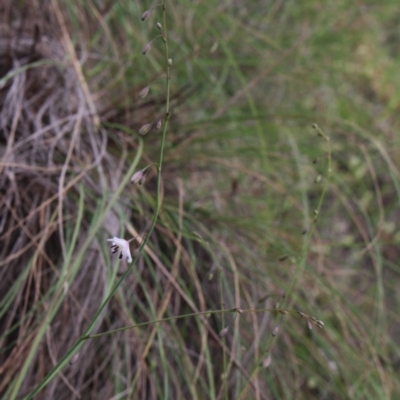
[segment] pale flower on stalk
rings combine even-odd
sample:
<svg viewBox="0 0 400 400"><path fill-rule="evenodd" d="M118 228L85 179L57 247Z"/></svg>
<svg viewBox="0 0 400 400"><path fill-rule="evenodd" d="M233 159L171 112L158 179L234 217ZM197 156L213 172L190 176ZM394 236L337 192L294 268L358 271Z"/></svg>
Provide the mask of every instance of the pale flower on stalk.
<svg viewBox="0 0 400 400"><path fill-rule="evenodd" d="M131 178L130 181L135 184L141 185L144 183L146 176L148 167L145 168L145 169L135 172Z"/></svg>
<svg viewBox="0 0 400 400"><path fill-rule="evenodd" d="M132 259L129 246L129 242L124 239L123 239L115 237L106 240L111 242L111 250L112 254L117 254L115 253L119 252L119 259L123 260L126 259L128 263L132 263Z"/></svg>

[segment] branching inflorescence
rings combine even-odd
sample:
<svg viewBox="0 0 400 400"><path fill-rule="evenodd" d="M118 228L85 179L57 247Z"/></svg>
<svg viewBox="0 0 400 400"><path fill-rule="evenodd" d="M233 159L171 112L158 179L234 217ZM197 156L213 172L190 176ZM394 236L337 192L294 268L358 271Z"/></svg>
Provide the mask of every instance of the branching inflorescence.
<svg viewBox="0 0 400 400"><path fill-rule="evenodd" d="M216 314L235 313L233 321L242 314L271 312L276 316L276 320L263 355L261 357L262 363L258 359L255 366L241 392L240 398L245 398L248 387L260 368L268 366L271 362L270 351L274 338L279 335L281 320L284 315L291 314L297 315L306 320L307 329L311 330L314 325L321 329L324 325L322 321L302 312L292 309L290 304L285 306L286 299L294 290L304 268L311 239L326 190L331 171L331 157L329 145L329 138L315 125L318 134L326 139L328 144L328 167L324 187L310 227L304 232L306 236L302 253L298 259L296 271L286 290L281 303L274 308L247 309L231 308L203 311L154 320L94 334L91 332L100 316L144 250L157 222L162 203L161 186L163 160L168 124L170 117L170 71L172 64L172 60L169 56L167 32L166 27L167 23L166 14L167 9L166 0L142 13L141 20L147 21L155 9L160 7L163 21L155 23L160 33L149 42L143 46L142 53L145 56L149 54L156 39L161 38L164 46L164 63L166 86L166 93L165 110L162 117L158 117L153 121L143 124L138 130L139 137L146 135L153 129L158 130L162 129L158 161L150 164L134 173L130 179L131 184L140 186L144 184L149 171L152 166L157 167L156 204L151 224L140 243L140 248L133 259L128 245L137 238L126 239L115 237L107 239L111 244L111 253L117 255L122 262L128 262L129 266L101 305L86 329L75 343L58 362L49 373L25 399L30 400L45 387L61 370L65 365L78 363L80 355L79 351L85 341L127 330L189 317L202 317ZM221 329L218 336L224 340L229 335L230 323ZM143 100L150 92L150 85L141 88L138 97Z"/></svg>

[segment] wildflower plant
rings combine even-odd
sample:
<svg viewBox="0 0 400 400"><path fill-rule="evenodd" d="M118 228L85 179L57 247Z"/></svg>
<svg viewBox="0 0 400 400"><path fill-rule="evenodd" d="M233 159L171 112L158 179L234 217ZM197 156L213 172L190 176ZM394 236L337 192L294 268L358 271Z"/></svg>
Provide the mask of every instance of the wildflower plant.
<svg viewBox="0 0 400 400"><path fill-rule="evenodd" d="M157 170L156 181L156 201L151 222L141 241L136 255L133 258L130 249L130 243L133 239L129 240L115 236L107 239L111 246L111 253L117 256L119 260L130 264L98 309L85 330L73 346L65 353L48 374L24 399L33 399L61 370L68 362L72 365L78 363L81 356L80 350L85 342L98 338L137 328L185 318L194 317L199 318L203 326L209 327L206 318L212 315L220 317L221 328L219 334L215 333L215 339L224 351L223 356L224 374L222 378L221 391L228 399L227 384L228 374L233 364L233 357L228 361L227 343L231 335L237 340L239 321L240 316L244 314L265 313L270 313L275 316L274 327L268 337L265 349L256 359L252 370L248 375L248 380L242 385L238 398L246 399L249 388L253 385L252 380L258 373L261 367L271 365L271 348L282 331L283 317L290 314L299 316L305 319L308 329L312 329L313 324L321 329L325 324L318 319L295 309L291 303L290 295L295 290L300 277L303 272L314 228L316 224L331 172L331 161L329 139L319 127L315 127L319 136L325 138L328 144L328 169L325 179L319 179L325 184L310 227L306 234L306 239L302 253L298 259L295 273L286 290L286 295L276 307L254 308L244 309L236 307L224 307L222 279L219 279L219 287L221 308L216 310L199 311L170 317L160 318L145 322L94 334L93 330L100 316L109 304L121 284L134 267L138 259L142 254L156 226L162 204L161 184L164 153L170 116L170 94L172 59L169 54L167 30L167 0L162 0L160 6L163 22L156 24L160 34L142 47L142 55L148 55L154 43L162 43L164 50L163 73L165 74L166 92L165 108L162 116L157 118L153 123L146 123L139 128L138 133L139 146L137 156L129 169L129 177L122 183L127 184L129 178L132 184L140 186L144 184L150 167L155 166ZM151 164L140 170L136 169L143 146L143 136L149 134L153 126L162 132L159 138L159 154L157 162ZM148 22L156 6L143 12L141 18L142 22ZM140 90L138 97L143 100L148 94L151 86L147 86ZM232 322L227 324L225 320L225 315L233 315ZM162 41L154 42L161 36ZM172 279L176 279L176 271ZM113 195L117 197L119 193Z"/></svg>
<svg viewBox="0 0 400 400"><path fill-rule="evenodd" d="M121 284L125 279L140 256L153 231L156 224L161 207L161 176L168 124L170 117L170 88L171 82L170 69L172 64L170 60L168 44L166 10L167 12L167 0L162 0L161 5L163 24L156 24L161 33L143 47L142 54L145 55L150 51L153 41L159 37L162 37L165 58L164 67L164 72L166 84L166 96L165 109L163 119L158 119L157 124L158 129L161 120L163 125L160 141L160 146L158 162L155 164L157 167L156 196L156 205L151 224L142 241L136 256L133 260L129 248L129 242L122 238L113 237L107 240L111 242L111 251L114 253L119 253L122 259L126 259L130 266L126 270L97 311L85 331L76 342L63 356L46 376L25 398L25 400L32 399L55 377L68 362L75 361L76 355L83 344L89 337L98 319L113 297ZM147 167L132 176L132 182L140 185L144 183ZM144 135L150 130L151 124L142 126L140 134ZM137 164L137 157L140 156L142 149L140 144L135 161L131 164L131 169L135 168ZM142 20L146 21L150 15L151 9L142 14ZM148 89L141 92L141 97L145 97L148 93ZM114 198L120 193L115 192Z"/></svg>

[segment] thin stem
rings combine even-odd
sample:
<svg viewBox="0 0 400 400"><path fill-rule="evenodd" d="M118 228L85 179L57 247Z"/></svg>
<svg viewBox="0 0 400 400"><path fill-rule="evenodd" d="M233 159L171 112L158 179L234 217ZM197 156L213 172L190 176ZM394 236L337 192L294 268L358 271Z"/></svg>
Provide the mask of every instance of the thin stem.
<svg viewBox="0 0 400 400"><path fill-rule="evenodd" d="M191 313L168 317L156 320L153 320L137 324L119 328L96 334L84 336L82 340L94 339L108 335L110 335L128 330L142 327L153 324L165 322L174 321L178 319L182 319L186 318L199 316L204 315L208 316L214 314L234 313L238 314L247 313L259 313L272 312L282 314L296 314L309 319L314 322L314 318L306 314L300 312L296 310L287 310L272 308L250 309L242 309L231 308L227 309L209 310L206 311ZM236 315L234 320L236 319L237 315Z"/></svg>
<svg viewBox="0 0 400 400"><path fill-rule="evenodd" d="M290 307L292 300L289 295L294 291L299 280L304 271L314 230L318 219L332 173L332 163L330 139L318 126L316 123L312 127L317 130L319 136L323 137L327 143L327 166L326 177L322 191L316 208L314 212L314 217L311 226L303 243L302 252L297 264L295 272L285 292L285 294L279 307L282 309L286 306ZM276 338L271 335L268 340L264 351L260 359L255 364L248 380L244 386L238 398L238 400L246 398L247 391L252 380L259 371L262 366L261 360L267 357ZM275 326L279 326L281 324L284 313L279 313L276 318ZM303 314L304 317L309 318L309 317Z"/></svg>
<svg viewBox="0 0 400 400"><path fill-rule="evenodd" d="M227 370L227 361L226 352L226 348L224 345L223 352L223 370L224 372L222 376L222 383L223 387L225 390L225 399L227 399L227 374L226 376ZM220 305L222 309L224 306L223 292L222 275L222 269L223 268L219 267L219 283L220 301ZM222 314L222 329L226 329L225 322L225 314ZM226 338L225 335L222 339L222 340L225 346L226 344Z"/></svg>
<svg viewBox="0 0 400 400"><path fill-rule="evenodd" d="M162 203L161 194L162 165L168 124L170 113L170 71L167 34L166 31L166 0L162 0L163 12L163 35L165 47L167 85L166 94L166 102L164 126L161 139L157 178L156 201L156 207L150 228L141 244L137 255L132 262L95 314L85 331L70 349L66 353L47 375L23 400L30 400L46 386L61 370L67 363L72 356L76 354L90 334L98 319L120 286L132 269L141 255L155 227L158 218Z"/></svg>

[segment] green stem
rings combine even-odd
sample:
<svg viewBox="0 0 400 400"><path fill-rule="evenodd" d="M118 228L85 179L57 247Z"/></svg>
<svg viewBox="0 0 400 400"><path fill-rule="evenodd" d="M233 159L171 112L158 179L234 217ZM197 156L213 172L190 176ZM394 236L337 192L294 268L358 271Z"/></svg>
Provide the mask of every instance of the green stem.
<svg viewBox="0 0 400 400"><path fill-rule="evenodd" d="M23 400L30 400L44 388L61 370L67 363L73 355L77 353L85 341L89 336L98 319L114 295L121 284L132 269L141 255L155 227L158 218L162 203L161 194L162 165L168 124L170 113L170 71L167 35L166 30L166 0L162 1L163 15L163 22L166 65L167 84L166 103L164 126L161 139L157 178L156 208L151 225L146 235L139 248L139 252L129 267L104 301L100 307L84 332L72 347L66 353L47 375Z"/></svg>
<svg viewBox="0 0 400 400"><path fill-rule="evenodd" d="M311 316L307 315L296 310L287 310L273 308L251 309L242 309L231 308L227 309L209 310L206 311L191 313L168 317L156 320L153 320L137 324L119 328L96 334L80 337L84 340L93 339L105 336L132 329L138 328L157 323L173 321L178 319L182 319L190 317L194 317L204 315L221 314L234 312L238 314L245 313L261 313L270 312L288 314L296 314L314 320Z"/></svg>
<svg viewBox="0 0 400 400"><path fill-rule="evenodd" d="M294 274L288 286L281 304L279 306L282 310L287 303L289 308L291 303L290 295L295 289L298 282L305 268L310 246L311 241L313 234L321 209L332 173L332 163L330 139L315 123L312 127L317 130L319 136L323 137L327 143L327 156L328 162L325 182L320 196L312 223L303 244L301 256L300 257ZM248 388L252 380L259 371L262 366L261 360L267 357L275 338L271 335L268 340L264 351L260 359L255 364L248 380L244 386L238 398L239 400L245 398ZM274 325L278 326L282 323L283 314L281 313L277 315Z"/></svg>

